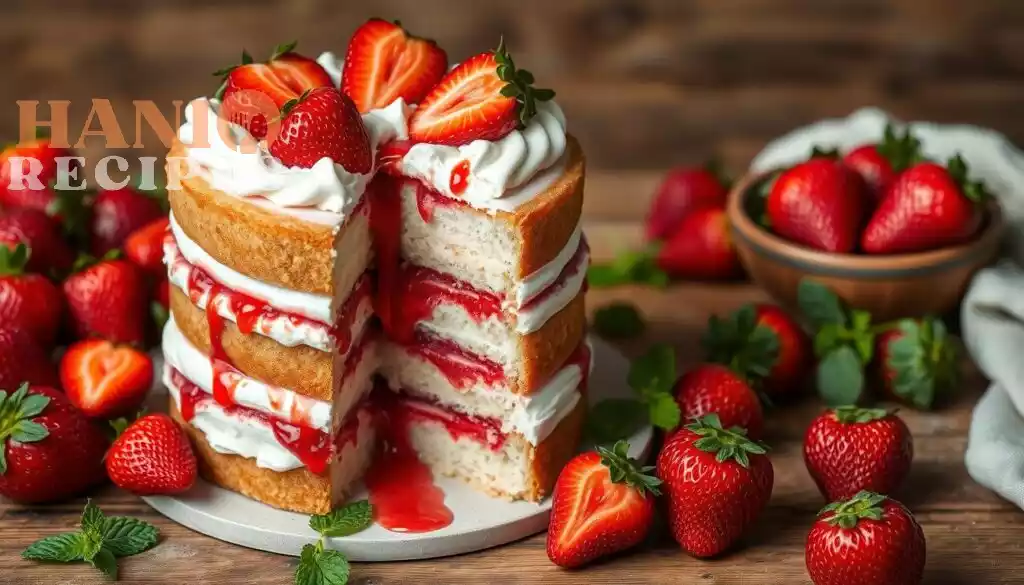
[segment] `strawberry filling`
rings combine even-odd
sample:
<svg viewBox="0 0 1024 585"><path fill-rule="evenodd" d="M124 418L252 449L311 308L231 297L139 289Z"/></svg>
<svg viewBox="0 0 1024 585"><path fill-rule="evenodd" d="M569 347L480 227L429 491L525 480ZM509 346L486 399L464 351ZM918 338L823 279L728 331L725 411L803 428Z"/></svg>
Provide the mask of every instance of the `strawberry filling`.
<svg viewBox="0 0 1024 585"><path fill-rule="evenodd" d="M381 413L387 420L387 425L392 432L397 432L408 436L410 427L415 423L431 422L442 424L454 441L464 438L486 445L493 451L499 451L505 444L507 436L502 430L501 420L470 415L456 411L426 397L415 396L406 392L396 393L382 386L375 391L374 401Z"/></svg>
<svg viewBox="0 0 1024 585"><path fill-rule="evenodd" d="M503 385L506 379L503 367L499 364L468 352L455 342L421 331L416 331L412 343L403 346L407 351L430 362L444 375L452 386L461 390L466 390L474 384L481 384L488 387Z"/></svg>
<svg viewBox="0 0 1024 585"><path fill-rule="evenodd" d="M479 323L491 317L502 316L502 301L497 295L477 289L449 275L427 268L407 264L399 269L395 296L399 299L395 306L391 329L389 333L393 339L411 341L414 337L416 324L429 319L437 307L443 305L458 305L475 321Z"/></svg>
<svg viewBox="0 0 1024 585"><path fill-rule="evenodd" d="M263 412L239 405L220 406L226 415L268 426L272 431L279 444L293 454L312 472L321 475L327 472L329 464L334 455L341 452L345 447L357 443L360 413L370 408L369 403L365 402L356 408L334 435L333 440L328 432L300 423L285 421ZM214 398L204 392L177 370L170 368L171 382L179 392L179 410L183 418L190 423L198 410L216 402Z"/></svg>
<svg viewBox="0 0 1024 585"><path fill-rule="evenodd" d="M257 333L269 337L275 329L284 323L286 328L293 329L305 328L333 340L338 352L344 354L351 349L359 308L372 294L372 280L368 272L360 278L347 299L336 312L337 317L333 327L305 316L274 308L268 301L228 288L217 281L203 268L189 263L180 252L172 235L168 234L163 241L170 273L185 272L187 276L184 290L194 305L205 307L211 333L211 339L219 339L222 334L224 322L216 307L225 305L235 317L234 322L243 334ZM229 362L219 343L214 343L214 353L216 358Z"/></svg>

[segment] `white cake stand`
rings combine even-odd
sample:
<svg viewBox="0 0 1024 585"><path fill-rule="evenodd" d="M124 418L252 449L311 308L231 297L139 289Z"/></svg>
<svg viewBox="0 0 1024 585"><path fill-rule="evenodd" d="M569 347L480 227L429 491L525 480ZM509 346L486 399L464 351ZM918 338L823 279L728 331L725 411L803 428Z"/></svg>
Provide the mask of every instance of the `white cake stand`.
<svg viewBox="0 0 1024 585"><path fill-rule="evenodd" d="M392 532L376 525L353 536L331 539L328 546L344 553L350 560L362 562L426 559L476 551L508 543L544 531L547 527L551 504L549 499L540 503L512 502L491 498L472 489L459 480L437 477L437 484L446 493L445 502L455 517L449 526L433 532L409 534ZM297 556L304 545L315 542L318 537L308 526L308 516L275 509L198 479L194 488L185 494L173 497L147 497L143 499L161 514L193 530L223 541L268 552ZM615 397L628 397L631 392L626 383L628 362L617 350L601 340L593 339L594 369L589 382L590 402ZM653 438L652 427L647 426L629 438L631 457L647 456ZM353 499L368 498L365 489L358 488Z"/></svg>

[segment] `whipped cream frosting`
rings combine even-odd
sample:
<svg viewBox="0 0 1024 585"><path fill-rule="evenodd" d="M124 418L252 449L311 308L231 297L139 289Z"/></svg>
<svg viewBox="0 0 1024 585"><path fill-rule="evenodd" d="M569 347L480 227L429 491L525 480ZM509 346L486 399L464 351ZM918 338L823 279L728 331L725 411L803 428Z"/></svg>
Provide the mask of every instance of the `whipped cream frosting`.
<svg viewBox="0 0 1024 585"><path fill-rule="evenodd" d="M186 121L179 130L178 137L187 147L189 161L199 164L202 174L213 188L236 197L265 199L278 208L298 208L315 209L336 215L339 224L359 202L373 174L352 173L325 156L310 168L288 167L273 156L264 142L257 143L243 127L221 120L217 114L220 103L216 100L198 98L190 103L185 110ZM407 138L407 106L400 98L387 107L363 114L363 120L374 152L384 142Z"/></svg>
<svg viewBox="0 0 1024 585"><path fill-rule="evenodd" d="M331 428L331 402L313 399L290 390L266 384L235 371L221 375L228 378L233 391L234 400L237 404L267 413L288 422L307 424L311 427L326 431ZM162 339L162 348L166 362L206 393L212 394L214 372L209 358L192 345L184 336L176 324L172 315L165 326ZM302 413L302 420L295 420L295 413Z"/></svg>
<svg viewBox="0 0 1024 585"><path fill-rule="evenodd" d="M332 302L331 296L308 293L284 288L258 280L242 274L220 263L206 252L200 245L189 238L180 227L172 213L170 217L170 229L180 253L188 263L201 268L220 284L228 288L264 301L278 310L303 316L326 325L333 322L331 306ZM165 263L169 260L165 248ZM180 288L182 284L174 283Z"/></svg>
<svg viewBox="0 0 1024 585"><path fill-rule="evenodd" d="M334 86L340 88L344 63L343 59L337 57L333 52L328 51L321 54L316 61L325 71L331 79Z"/></svg>
<svg viewBox="0 0 1024 585"><path fill-rule="evenodd" d="M444 195L464 200L473 207L494 213L498 211L511 212L550 186L562 173L567 142L566 119L560 107L555 102L540 102L537 114L523 130L515 130L497 141L477 140L458 147L423 143L414 144L399 164L403 174L420 180ZM464 192L454 193L451 186L452 169L464 161L468 161L469 169ZM546 170L557 172L541 173Z"/></svg>
<svg viewBox="0 0 1024 585"><path fill-rule="evenodd" d="M521 434L531 445L536 446L551 434L562 420L570 414L582 397L579 387L584 378L584 373L580 365L574 364L563 368L542 388L534 394L515 397L518 403L509 416L503 423L503 432L515 431ZM593 367L592 351L591 360L587 365L589 375Z"/></svg>
<svg viewBox="0 0 1024 585"><path fill-rule="evenodd" d="M528 297L527 304L517 312L516 332L525 335L538 330L552 317L564 308L577 297L586 282L587 268L590 262L589 249L585 241L577 241L578 253L573 255L574 264L568 268L561 280L557 280L544 289L546 296L534 302L530 302L531 299L538 299L536 295Z"/></svg>

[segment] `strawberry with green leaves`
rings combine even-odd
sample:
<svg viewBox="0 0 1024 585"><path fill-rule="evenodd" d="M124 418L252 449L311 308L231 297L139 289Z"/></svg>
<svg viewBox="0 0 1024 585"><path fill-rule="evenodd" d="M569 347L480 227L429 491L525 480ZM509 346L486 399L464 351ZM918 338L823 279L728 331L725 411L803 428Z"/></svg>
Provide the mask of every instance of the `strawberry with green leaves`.
<svg viewBox="0 0 1024 585"><path fill-rule="evenodd" d="M990 196L984 184L970 179L966 162L957 154L945 166L931 162L922 162L908 169L893 181L861 235L860 246L866 254L893 254L919 252L963 243L974 236L982 222L985 202Z"/></svg>
<svg viewBox="0 0 1024 585"><path fill-rule="evenodd" d="M809 371L812 357L809 338L798 323L778 306L758 303L744 306L724 319L714 315L709 319L708 328L702 341L709 361L725 365L742 376L771 400L791 398L799 393Z"/></svg>
<svg viewBox="0 0 1024 585"><path fill-rule="evenodd" d="M655 345L649 351L632 362L627 379L628 384L635 394L636 398L618 398L606 399L593 406L587 421L588 434L595 442L601 444L612 444L618 440L627 438L644 425L649 424L666 431L674 431L681 422L680 408L673 395L673 387L677 379L675 351L669 345Z"/></svg>
<svg viewBox="0 0 1024 585"><path fill-rule="evenodd" d="M35 542L22 552L22 558L28 560L65 563L85 562L102 571L112 580L117 580L118 575L117 558L132 556L153 548L158 542L159 530L154 526L137 518L118 516L107 516L94 504L87 502L80 521L80 530L47 537Z"/></svg>
<svg viewBox="0 0 1024 585"><path fill-rule="evenodd" d="M891 124L886 124L881 142L873 144L865 144L855 148L842 157L842 162L860 175L868 186L870 195L877 201L883 197L888 187L897 176L912 165L921 161L920 142L911 132L909 127L900 132Z"/></svg>
<svg viewBox="0 0 1024 585"><path fill-rule="evenodd" d="M674 538L687 553L699 558L713 557L726 551L751 527L768 503L773 488L774 474L772 463L766 454L767 446L748 438L744 430L737 427L725 429L716 415L709 415L696 420L668 438L657 458L657 473L669 503L669 520Z"/></svg>
<svg viewBox="0 0 1024 585"><path fill-rule="evenodd" d="M911 513L899 502L883 495L862 491L850 499L829 504L820 513L807 538L805 550L806 567L814 585L917 585L921 583L926 559L926 544L923 530Z"/></svg>
<svg viewBox="0 0 1024 585"><path fill-rule="evenodd" d="M958 352L954 337L949 334L941 320L932 318L900 320L895 327L880 334L876 341L875 359L880 388L885 396L914 408L930 409L938 399L951 393L958 380Z"/></svg>
<svg viewBox="0 0 1024 585"><path fill-rule="evenodd" d="M876 336L885 329L885 325L875 326L868 312L848 309L836 294L823 284L808 278L801 280L798 291L798 302L803 315L815 330L813 349L819 360L816 373L816 383L819 393L829 407L856 404L863 399L865 388L865 367L873 360Z"/></svg>
<svg viewBox="0 0 1024 585"><path fill-rule="evenodd" d="M549 559L557 565L566 568L578 568L601 557L630 549L644 540L653 522L656 498L662 481L650 474L655 468L645 466L628 455L629 444L619 440L612 448L598 447L596 451L583 453L570 460L560 473L552 494L552 508L546 548Z"/></svg>
<svg viewBox="0 0 1024 585"><path fill-rule="evenodd" d="M58 333L64 311L64 298L59 288L43 275L26 272L27 263L32 252L22 244L18 244L13 250L0 246L0 322L5 327L23 330L31 334L43 347L50 348Z"/></svg>
<svg viewBox="0 0 1024 585"><path fill-rule="evenodd" d="M675 385L674 393L683 420L688 420L710 414L716 414L726 428L740 427L745 429L751 438L758 439L762 436L764 424L763 410L760 399L750 385L743 377L727 367L717 364L700 364L688 371Z"/></svg>
<svg viewBox="0 0 1024 585"><path fill-rule="evenodd" d="M284 164L290 167L311 168L324 158L328 158L351 173L367 174L371 172L373 164L373 154L366 128L356 107L349 97L332 87L320 87L304 93L298 98L285 104L282 108L282 118L279 136L270 144L270 152Z"/></svg>
<svg viewBox="0 0 1024 585"><path fill-rule="evenodd" d="M822 413L811 423L805 434L803 448L807 469L827 501L850 497L863 490L887 494L894 492L902 483L910 468L913 457L913 439L908 427L895 413L881 409L865 409L852 406L844 406Z"/></svg>
<svg viewBox="0 0 1024 585"><path fill-rule="evenodd" d="M350 575L350 565L344 554L339 551L325 548L327 538L341 538L363 531L373 523L373 508L367 500L360 500L343 506L323 515L312 515L308 526L320 536L316 543L304 545L295 571L294 580L295 585L346 585Z"/></svg>

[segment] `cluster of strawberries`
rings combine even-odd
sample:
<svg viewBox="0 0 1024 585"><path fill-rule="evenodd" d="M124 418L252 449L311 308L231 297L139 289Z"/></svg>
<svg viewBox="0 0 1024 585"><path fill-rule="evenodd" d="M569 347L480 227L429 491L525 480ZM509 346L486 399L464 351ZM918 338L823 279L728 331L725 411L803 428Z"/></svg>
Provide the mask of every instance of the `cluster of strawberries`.
<svg viewBox="0 0 1024 585"><path fill-rule="evenodd" d="M881 143L863 145L841 156L836 152L815 150L808 160L773 174L763 188L766 195L762 224L775 233L795 242L830 253L896 254L918 252L963 243L975 235L984 218L984 201L988 195L982 183L970 180L965 162L957 155L944 164L923 159L917 139L906 129L901 135L889 126Z"/></svg>
<svg viewBox="0 0 1024 585"><path fill-rule="evenodd" d="M168 283L162 263L162 246L168 222L161 199L128 187L94 193L56 188L58 157L73 156L44 138L0 151L0 390L0 493L19 502L53 501L74 495L110 476L121 486L141 492L187 487L195 477L195 462L186 438L166 415L150 415L135 422L112 446L101 422L136 413L152 384L153 366L145 348L168 311ZM145 453L174 452L180 465L154 472ZM38 183L15 184L11 176L27 175L32 161L42 165ZM58 346L66 346L58 364L53 359Z"/></svg>
<svg viewBox="0 0 1024 585"><path fill-rule="evenodd" d="M703 342L708 359L676 379L673 353L662 345L635 361L629 379L650 411L649 420L667 432L655 467L646 467L628 456L624 441L577 457L565 468L555 488L547 552L555 564L576 568L604 555L637 545L646 537L655 515L655 495L665 495L672 534L683 549L698 558L714 557L728 551L754 523L770 499L775 474L763 438L765 431L763 402L782 404L791 401L813 376L816 354L823 362L838 349L868 344L869 361L881 396L913 406L928 407L937 394L950 388L955 357L949 336L938 339L931 332L942 323L930 320L908 320L880 326L876 333L843 335L837 330L855 320L870 325L862 316L852 317L828 289L807 282L805 317L816 327L814 341L793 317L774 305L748 305L724 318L712 317ZM829 504L819 515L807 539L807 568L817 584L912 584L920 582L925 556L924 534L908 510L890 496L906 478L914 452L909 428L892 411L851 406L865 397L859 391L813 420L806 431L803 448L806 467ZM616 401L613 416L619 421L628 416L629 404ZM654 375L639 375L657 360L666 364ZM591 414L600 429L604 413L600 403ZM675 413L665 414L665 393L674 401ZM597 442L610 444L605 434Z"/></svg>

